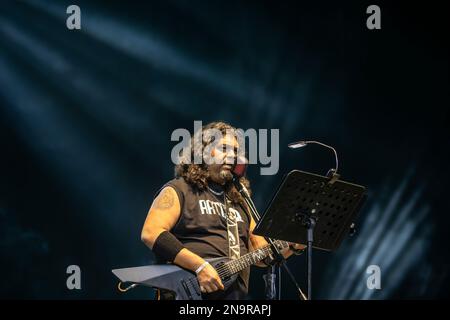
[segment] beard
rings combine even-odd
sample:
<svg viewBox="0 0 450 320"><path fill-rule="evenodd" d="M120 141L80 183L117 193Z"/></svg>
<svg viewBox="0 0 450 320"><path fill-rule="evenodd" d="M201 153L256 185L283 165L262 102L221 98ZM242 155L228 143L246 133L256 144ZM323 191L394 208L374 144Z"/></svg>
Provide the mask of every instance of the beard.
<svg viewBox="0 0 450 320"><path fill-rule="evenodd" d="M220 178L223 180L224 184L229 184L233 179L233 175L231 171L229 170L224 169L220 171Z"/></svg>

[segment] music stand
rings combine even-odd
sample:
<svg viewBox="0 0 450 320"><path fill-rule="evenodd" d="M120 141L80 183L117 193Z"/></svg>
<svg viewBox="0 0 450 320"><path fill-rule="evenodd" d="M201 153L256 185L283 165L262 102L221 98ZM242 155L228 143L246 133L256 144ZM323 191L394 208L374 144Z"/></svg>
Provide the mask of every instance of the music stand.
<svg viewBox="0 0 450 320"><path fill-rule="evenodd" d="M349 232L350 228L366 197L366 187L324 176L309 173L298 170L292 170L283 180L269 204L261 219L257 224L253 233L262 236L307 245L307 279L308 284L307 295L308 300L311 300L312 256L312 248L328 251L333 251L337 249L344 238Z"/></svg>

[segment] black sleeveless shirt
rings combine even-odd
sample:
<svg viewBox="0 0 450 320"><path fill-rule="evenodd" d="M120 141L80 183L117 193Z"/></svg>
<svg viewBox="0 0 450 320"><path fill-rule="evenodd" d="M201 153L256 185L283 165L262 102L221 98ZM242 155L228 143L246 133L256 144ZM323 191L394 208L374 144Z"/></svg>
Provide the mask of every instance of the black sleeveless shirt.
<svg viewBox="0 0 450 320"><path fill-rule="evenodd" d="M228 256L229 245L227 235L227 228L224 197L224 191L220 195L221 190L211 186L204 191L200 191L186 182L183 178L176 178L165 184L161 189L168 186L172 187L176 192L179 199L181 211L180 217L175 226L170 230L184 246L186 248L203 258L211 258L224 257ZM249 251L249 236L250 220L248 215L240 205L229 203L229 211L233 210L236 214L239 234L240 256L242 256ZM248 293L249 267L240 273L233 290L240 291L241 295L228 295L229 298L242 298Z"/></svg>

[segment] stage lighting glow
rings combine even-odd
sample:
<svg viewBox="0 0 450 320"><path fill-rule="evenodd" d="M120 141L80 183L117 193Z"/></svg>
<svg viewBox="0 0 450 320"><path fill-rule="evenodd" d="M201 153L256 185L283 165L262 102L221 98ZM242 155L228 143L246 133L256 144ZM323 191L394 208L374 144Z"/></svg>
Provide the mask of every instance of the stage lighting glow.
<svg viewBox="0 0 450 320"><path fill-rule="evenodd" d="M373 204L357 229L356 236L345 242L330 262L334 266L333 271L328 272L322 288L323 298L330 299L381 299L390 298L394 291L407 276L410 271L426 260L426 251L430 245L430 238L433 227L433 223L430 217L430 208L427 203L423 203L423 189L419 188L411 193L411 176L414 169L410 169L399 187L386 186L378 192L373 192L369 197ZM369 289L366 284L368 275L365 271L369 265L378 265L381 270L381 290ZM410 292L411 297L417 297L418 293Z"/></svg>

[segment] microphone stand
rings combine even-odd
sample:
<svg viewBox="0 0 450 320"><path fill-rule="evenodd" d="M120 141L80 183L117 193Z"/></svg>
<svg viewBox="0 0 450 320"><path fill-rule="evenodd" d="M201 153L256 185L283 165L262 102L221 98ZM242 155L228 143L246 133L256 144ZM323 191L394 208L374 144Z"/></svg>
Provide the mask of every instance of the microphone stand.
<svg viewBox="0 0 450 320"><path fill-rule="evenodd" d="M307 265L307 295L310 300L312 296L312 251L313 242L314 228L316 224L316 218L309 215L302 215L301 220L302 225L306 228L307 232L307 259L306 257ZM329 149L333 151L335 159L335 168L329 169L326 175L329 179L329 184L333 184L340 178L340 174L337 173L339 166L338 156L336 151L333 147L318 141L310 140L309 141L301 140L302 141L293 142L288 144L288 148L294 149L301 148L311 144L316 144Z"/></svg>
<svg viewBox="0 0 450 320"><path fill-rule="evenodd" d="M278 264L278 268L283 267L288 274L291 280L297 289L299 296L302 300L307 300L307 298L302 291L295 278L286 264L286 260L281 253L279 249L275 244L274 240L270 238L265 237L266 240L271 246L272 251L275 263L274 262L274 266L268 266L268 270L265 276L266 292L266 297L274 299L276 295L275 282L276 277L275 270L275 265ZM233 176L233 183L238 191L240 193L248 207L255 222L259 221L261 217L258 212L248 192L244 186L239 182L239 177ZM279 301L281 296L281 292L279 292Z"/></svg>

